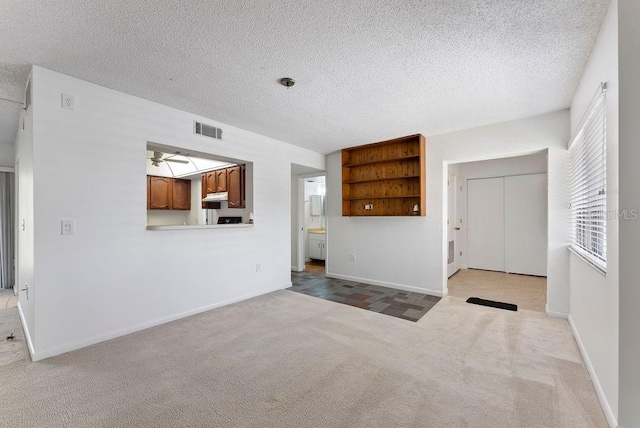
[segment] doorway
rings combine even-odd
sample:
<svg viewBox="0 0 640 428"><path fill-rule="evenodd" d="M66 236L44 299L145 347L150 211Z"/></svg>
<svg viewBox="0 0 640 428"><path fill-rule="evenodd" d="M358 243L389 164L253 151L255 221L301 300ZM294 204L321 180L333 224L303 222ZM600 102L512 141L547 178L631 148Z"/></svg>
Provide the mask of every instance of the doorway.
<svg viewBox="0 0 640 428"><path fill-rule="evenodd" d="M461 298L476 297L516 304L522 309L545 312L546 299L547 245L547 162L546 151L534 154L449 165L449 181L456 180L455 202L449 200L447 204L449 226L446 241L451 242L454 235L460 271L452 276L453 268L449 263L447 287L450 296ZM459 223L452 228L450 222L456 216ZM452 192L449 188L449 199Z"/></svg>
<svg viewBox="0 0 640 428"><path fill-rule="evenodd" d="M448 213L447 220L447 240L448 244L447 249L447 253L448 257L447 262L447 277L450 277L456 273L459 269L458 244L457 233L460 229L460 222L457 215L457 176L450 171L449 170L447 184Z"/></svg>
<svg viewBox="0 0 640 428"><path fill-rule="evenodd" d="M303 248L305 256L304 258L305 262L304 271L324 275L327 250L326 239L326 179L324 175L304 178L303 215Z"/></svg>
<svg viewBox="0 0 640 428"><path fill-rule="evenodd" d="M291 163L291 271L299 273L307 272L311 275L325 275L326 267L328 251L327 228L326 171Z"/></svg>

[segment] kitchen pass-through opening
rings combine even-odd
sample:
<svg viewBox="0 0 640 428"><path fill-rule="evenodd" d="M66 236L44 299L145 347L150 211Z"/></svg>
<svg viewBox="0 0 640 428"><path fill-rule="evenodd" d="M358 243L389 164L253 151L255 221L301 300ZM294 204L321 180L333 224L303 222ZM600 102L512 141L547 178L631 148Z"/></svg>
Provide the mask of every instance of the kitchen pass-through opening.
<svg viewBox="0 0 640 428"><path fill-rule="evenodd" d="M200 227L208 225L225 226L223 225L253 224L253 163L244 160L229 158L182 148L149 142L147 145L146 158L147 206L147 226L195 226Z"/></svg>

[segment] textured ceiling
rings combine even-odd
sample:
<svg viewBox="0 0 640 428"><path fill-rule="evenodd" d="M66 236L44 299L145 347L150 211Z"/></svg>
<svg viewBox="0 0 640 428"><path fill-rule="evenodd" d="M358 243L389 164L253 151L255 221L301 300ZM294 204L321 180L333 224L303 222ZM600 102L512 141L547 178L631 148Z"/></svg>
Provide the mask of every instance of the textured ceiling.
<svg viewBox="0 0 640 428"><path fill-rule="evenodd" d="M0 143L11 144L14 142L19 122L20 111L23 107L23 105L12 101L24 102L26 86L31 67L27 65L10 65L0 63Z"/></svg>
<svg viewBox="0 0 640 428"><path fill-rule="evenodd" d="M119 0L88 2L81 0L0 0L0 62L11 64L34 64L324 153L335 149L419 132L428 135L535 115L568 107L610 0L426 0L346 1L342 0L230 1ZM284 75L296 79L296 85L288 90L276 83Z"/></svg>

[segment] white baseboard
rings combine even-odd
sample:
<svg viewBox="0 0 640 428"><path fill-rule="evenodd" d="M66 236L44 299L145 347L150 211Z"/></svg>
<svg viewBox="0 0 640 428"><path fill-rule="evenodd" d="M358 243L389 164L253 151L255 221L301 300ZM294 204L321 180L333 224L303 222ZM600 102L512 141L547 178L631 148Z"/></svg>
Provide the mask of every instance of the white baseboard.
<svg viewBox="0 0 640 428"><path fill-rule="evenodd" d="M576 327L572 317L569 314L568 320L575 339L578 345L579 349L588 371L595 389L596 393L606 417L608 423L611 428L615 428L618 426L616 418L610 406L600 383L597 375L582 341L581 337Z"/></svg>
<svg viewBox="0 0 640 428"><path fill-rule="evenodd" d="M441 297L446 296L447 292L436 290L427 289L401 284L364 278L355 277L351 276L332 273L327 271L325 275L326 277L340 279L357 282L387 287L397 289L404 291L414 292Z"/></svg>
<svg viewBox="0 0 640 428"><path fill-rule="evenodd" d="M291 281L283 285L254 293L250 293L239 297L216 303L177 314L146 322L133 326L88 338L78 341L47 349L37 352L31 352L33 362L58 355L119 337L152 327L207 311L269 293L291 287Z"/></svg>
<svg viewBox="0 0 640 428"><path fill-rule="evenodd" d="M550 311L547 304L545 304L545 311L548 316L558 318L566 319L568 318L568 314L560 312Z"/></svg>
<svg viewBox="0 0 640 428"><path fill-rule="evenodd" d="M20 319L28 347L28 348L32 361L35 361L34 356L34 347L32 341L30 332L21 306L20 301L17 306Z"/></svg>

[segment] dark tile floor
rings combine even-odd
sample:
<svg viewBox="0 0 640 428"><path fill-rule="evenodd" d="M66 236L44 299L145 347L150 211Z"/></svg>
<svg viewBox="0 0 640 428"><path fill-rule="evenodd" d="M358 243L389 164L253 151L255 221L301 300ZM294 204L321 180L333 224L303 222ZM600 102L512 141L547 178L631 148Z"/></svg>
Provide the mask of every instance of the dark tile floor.
<svg viewBox="0 0 640 428"><path fill-rule="evenodd" d="M320 274L308 272L292 272L292 286L288 290L380 313L415 322L430 310L441 298L413 292L407 292L385 287L330 278Z"/></svg>

